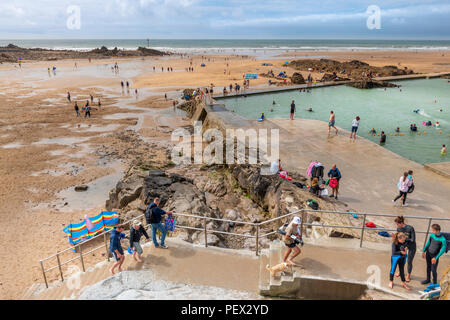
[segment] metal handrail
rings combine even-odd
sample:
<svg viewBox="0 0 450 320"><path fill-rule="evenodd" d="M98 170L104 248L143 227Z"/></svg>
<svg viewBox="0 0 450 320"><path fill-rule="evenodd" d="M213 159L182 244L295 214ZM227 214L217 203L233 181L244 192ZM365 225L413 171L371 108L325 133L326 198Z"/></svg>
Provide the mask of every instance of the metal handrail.
<svg viewBox="0 0 450 320"><path fill-rule="evenodd" d="M203 228L192 227L180 225L176 227L183 229L201 231L205 233L205 247L207 247L207 236L208 232L213 234L215 233L256 239L255 254L259 256L259 243L261 239L277 233L277 231L273 231L265 234L260 235L260 228L269 223L275 222L293 215L301 213L302 215L301 233L304 234L303 230L305 226L312 226L326 228L361 229L360 244L361 248L364 237L364 232L366 228L365 224L367 216L384 217L396 217L396 215L389 214L350 212L331 211L327 210L300 209L272 219L257 223L224 219L185 214L181 213L173 213L174 216L186 217L203 220ZM74 248L68 248L55 254L40 260L40 263L46 287L48 288L46 273L55 269L59 268L61 281L65 281L61 267L80 258L84 272L85 269L83 257L102 248L105 248L108 261L109 261L109 255L106 236L111 230L101 233L78 244L74 247L79 249L79 255L66 261L61 262L60 258L61 254L71 250ZM361 226L347 225L332 225L313 223L306 223L305 216L308 212L319 213L341 214L349 215L356 214L363 217L363 222ZM256 228L256 235L246 234L242 234L224 231L207 229L207 221L217 221L252 226ZM427 240L431 225L432 220L443 221L450 221L450 218L441 218L417 216L404 216L405 218L414 219L428 220L428 226L427 231L414 231L417 233L426 234L425 241ZM81 246L101 236L104 237L105 244L95 248L87 252L82 251ZM58 264L47 269L44 268L44 262L56 257ZM144 213L120 224L120 226L128 225L134 220L138 220L144 218ZM396 229L378 228L370 228L371 231L396 231ZM144 226L148 230L150 225Z"/></svg>

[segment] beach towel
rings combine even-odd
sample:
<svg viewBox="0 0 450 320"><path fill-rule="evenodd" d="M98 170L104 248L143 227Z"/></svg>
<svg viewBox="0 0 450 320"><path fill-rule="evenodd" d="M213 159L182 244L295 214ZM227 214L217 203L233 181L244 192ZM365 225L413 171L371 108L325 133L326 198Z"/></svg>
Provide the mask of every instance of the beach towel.
<svg viewBox="0 0 450 320"><path fill-rule="evenodd" d="M312 175L312 170L315 165L315 164L319 163L315 161L312 162L311 162L308 168L306 173L308 177L311 177Z"/></svg>
<svg viewBox="0 0 450 320"><path fill-rule="evenodd" d="M365 224L366 226L371 228L375 228L377 226L372 222L366 222Z"/></svg>
<svg viewBox="0 0 450 320"><path fill-rule="evenodd" d="M175 222L172 214L169 214L167 218L165 220L165 227L167 231L173 232L175 228Z"/></svg>
<svg viewBox="0 0 450 320"><path fill-rule="evenodd" d="M377 233L380 234L378 235L385 237L390 237L389 233L385 231L381 231Z"/></svg>

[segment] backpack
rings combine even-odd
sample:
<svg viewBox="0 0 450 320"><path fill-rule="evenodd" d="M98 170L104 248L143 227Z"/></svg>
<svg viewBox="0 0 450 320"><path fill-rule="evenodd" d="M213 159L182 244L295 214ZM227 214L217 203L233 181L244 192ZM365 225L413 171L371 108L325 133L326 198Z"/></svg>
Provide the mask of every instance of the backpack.
<svg viewBox="0 0 450 320"><path fill-rule="evenodd" d="M314 210L318 210L319 206L317 202L314 200L311 199L307 200L307 205Z"/></svg>
<svg viewBox="0 0 450 320"><path fill-rule="evenodd" d="M331 178L329 181L328 186L331 188L337 188L338 184L338 180L335 178Z"/></svg>
<svg viewBox="0 0 450 320"><path fill-rule="evenodd" d="M446 239L446 249L445 253L447 253L450 249L450 233L441 233Z"/></svg>
<svg viewBox="0 0 450 320"><path fill-rule="evenodd" d="M409 187L407 192L410 193L412 193L413 192L415 187L414 183L412 183L410 187Z"/></svg>
<svg viewBox="0 0 450 320"><path fill-rule="evenodd" d="M146 220L147 224L151 224L153 219L153 215L152 212L153 214L152 210L153 212L153 207L151 208L150 209L151 203L146 209L144 213Z"/></svg>

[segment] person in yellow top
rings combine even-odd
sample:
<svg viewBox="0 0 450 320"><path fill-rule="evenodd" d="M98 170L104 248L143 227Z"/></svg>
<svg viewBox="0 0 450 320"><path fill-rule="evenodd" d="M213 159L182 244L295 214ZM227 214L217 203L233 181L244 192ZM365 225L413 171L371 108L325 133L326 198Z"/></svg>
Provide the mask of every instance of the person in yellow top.
<svg viewBox="0 0 450 320"><path fill-rule="evenodd" d="M441 153L441 155L446 155L447 153L446 147L444 143L442 146Z"/></svg>

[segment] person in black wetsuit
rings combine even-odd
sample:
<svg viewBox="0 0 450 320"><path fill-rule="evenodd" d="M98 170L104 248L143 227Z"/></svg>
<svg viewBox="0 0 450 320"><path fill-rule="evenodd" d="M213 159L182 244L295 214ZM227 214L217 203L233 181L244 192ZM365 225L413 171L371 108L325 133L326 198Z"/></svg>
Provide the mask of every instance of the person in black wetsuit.
<svg viewBox="0 0 450 320"><path fill-rule="evenodd" d="M404 267L406 260L405 256L407 253L407 243L406 245L407 236L403 233L400 232L395 234L393 238L392 247L391 266L390 277L389 288L393 288L394 273L398 265L402 285L405 289L410 290L405 281Z"/></svg>
<svg viewBox="0 0 450 320"><path fill-rule="evenodd" d="M408 250L407 265L407 269L406 282L410 282L413 266L413 262L417 247L416 244L416 238L415 231L414 227L405 224L404 217L399 215L395 220L397 227L397 232L404 233L407 237L406 246L407 244ZM398 277L400 274L398 271L395 275Z"/></svg>

